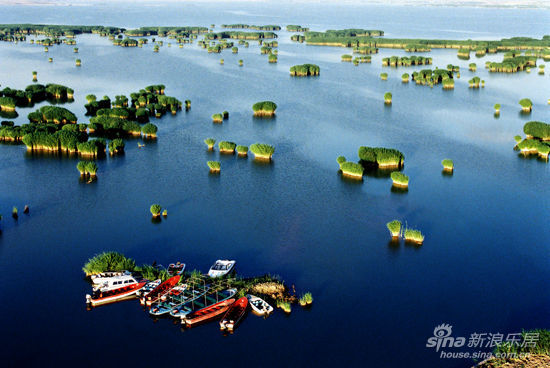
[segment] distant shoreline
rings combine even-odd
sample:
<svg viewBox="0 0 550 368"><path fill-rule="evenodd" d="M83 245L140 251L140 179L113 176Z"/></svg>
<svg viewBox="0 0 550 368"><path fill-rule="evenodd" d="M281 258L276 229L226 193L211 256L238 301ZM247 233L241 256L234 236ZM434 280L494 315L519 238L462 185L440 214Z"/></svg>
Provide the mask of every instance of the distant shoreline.
<svg viewBox="0 0 550 368"><path fill-rule="evenodd" d="M327 1L317 0L281 0L279 4L303 3L308 4L314 3L322 5L340 5L344 6L355 5L359 5L363 6L374 5L404 6L425 7L458 7L481 8L524 9L550 9L550 2L543 0L432 0L370 0L366 1L356 0ZM0 5L5 6L60 6L64 7L73 6L83 7L100 5L98 6L112 5L112 3L102 0L4 0L0 0ZM130 3L134 4L158 6L164 3L169 4L177 3L184 5L192 5L212 3L274 3L269 0L193 0L183 3L179 0L162 0L158 1L150 0L119 0L118 3Z"/></svg>

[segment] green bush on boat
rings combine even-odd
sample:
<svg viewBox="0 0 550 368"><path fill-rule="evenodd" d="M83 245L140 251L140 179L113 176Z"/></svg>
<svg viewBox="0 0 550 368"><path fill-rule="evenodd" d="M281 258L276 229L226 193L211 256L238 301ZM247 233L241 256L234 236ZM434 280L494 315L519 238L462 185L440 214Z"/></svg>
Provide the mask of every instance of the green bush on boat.
<svg viewBox="0 0 550 368"><path fill-rule="evenodd" d="M254 116L259 116L270 117L275 115L275 112L277 108L277 106L274 102L270 101L261 101L263 102L258 102L253 105L252 107L254 114Z"/></svg>
<svg viewBox="0 0 550 368"><path fill-rule="evenodd" d="M393 220L393 221L387 223L386 225L391 234L392 238L397 238L400 236L401 230L401 222L397 220Z"/></svg>
<svg viewBox="0 0 550 368"><path fill-rule="evenodd" d="M150 206L150 211L152 215L152 216L156 218L160 216L162 208L159 204L154 204Z"/></svg>
<svg viewBox="0 0 550 368"><path fill-rule="evenodd" d="M218 143L219 151L222 153L234 153L236 146L237 145L233 142L225 141L221 141Z"/></svg>
<svg viewBox="0 0 550 368"><path fill-rule="evenodd" d="M394 186L403 187L408 187L409 180L408 176L400 172L396 171L395 171L391 173L391 177Z"/></svg>
<svg viewBox="0 0 550 368"><path fill-rule="evenodd" d="M208 138L204 140L204 142L208 147L209 150L213 150L214 145L216 141L214 141L216 140L212 138Z"/></svg>
<svg viewBox="0 0 550 368"><path fill-rule="evenodd" d="M363 174L364 169L363 166L357 163L347 161L340 164L340 169L342 170L342 174L345 176L356 179L362 180Z"/></svg>
<svg viewBox="0 0 550 368"><path fill-rule="evenodd" d="M273 154L275 150L276 149L272 146L268 144L259 143L255 143L255 144L250 145L249 150L255 155L255 159L264 160L271 160Z"/></svg>
<svg viewBox="0 0 550 368"><path fill-rule="evenodd" d="M442 159L442 164L445 171L453 171L454 169L454 164L452 160L450 159L444 159L443 161Z"/></svg>
<svg viewBox="0 0 550 368"><path fill-rule="evenodd" d="M136 268L134 260L126 257L122 254L117 252L104 252L97 255L90 259L86 263L83 268L84 273L88 276L108 271L132 271Z"/></svg>
<svg viewBox="0 0 550 368"><path fill-rule="evenodd" d="M221 171L221 165L219 161L208 161L207 164L208 168L209 166L210 172L216 173Z"/></svg>

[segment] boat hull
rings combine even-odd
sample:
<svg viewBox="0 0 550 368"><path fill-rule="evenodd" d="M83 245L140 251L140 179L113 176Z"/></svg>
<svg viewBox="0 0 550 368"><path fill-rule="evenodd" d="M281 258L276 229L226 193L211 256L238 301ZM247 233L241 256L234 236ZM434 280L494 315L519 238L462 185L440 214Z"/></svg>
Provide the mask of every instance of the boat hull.
<svg viewBox="0 0 550 368"><path fill-rule="evenodd" d="M244 315L248 306L248 300L246 297L242 297L230 306L220 322L220 330L226 330L233 331L234 327L238 324Z"/></svg>
<svg viewBox="0 0 550 368"><path fill-rule="evenodd" d="M129 299L134 298L137 291L144 287L146 283L142 282L140 283L124 287L120 291L114 290L111 292L105 294L109 294L105 296L95 297L95 298L89 295L86 295L86 300L89 305L93 306L97 306L101 305Z"/></svg>
<svg viewBox="0 0 550 368"><path fill-rule="evenodd" d="M234 303L236 299L230 299L223 301L202 309L194 312L189 315L184 321L184 322L187 327L191 327L208 321L226 312L230 305Z"/></svg>

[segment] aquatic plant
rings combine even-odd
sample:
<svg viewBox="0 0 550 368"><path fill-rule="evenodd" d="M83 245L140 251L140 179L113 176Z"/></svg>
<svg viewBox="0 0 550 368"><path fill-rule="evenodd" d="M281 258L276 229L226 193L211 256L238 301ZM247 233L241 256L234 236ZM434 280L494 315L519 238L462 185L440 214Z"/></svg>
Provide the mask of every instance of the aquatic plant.
<svg viewBox="0 0 550 368"><path fill-rule="evenodd" d="M32 74L34 83L35 82L37 81L37 71L33 71Z"/></svg>
<svg viewBox="0 0 550 368"><path fill-rule="evenodd" d="M500 113L501 105L497 103L497 104L494 105L495 114L499 114Z"/></svg>
<svg viewBox="0 0 550 368"><path fill-rule="evenodd" d="M238 62L239 66L243 66L243 61L241 58Z"/></svg>
<svg viewBox="0 0 550 368"><path fill-rule="evenodd" d="M392 104L392 94L390 92L386 92L384 95L384 100L385 104Z"/></svg>
<svg viewBox="0 0 550 368"><path fill-rule="evenodd" d="M79 161L77 165L77 168L80 173L81 176L84 176L86 173L86 161Z"/></svg>
<svg viewBox="0 0 550 368"><path fill-rule="evenodd" d="M243 145L237 145L236 148L237 154L240 156L247 156L248 151L248 147Z"/></svg>
<svg viewBox="0 0 550 368"><path fill-rule="evenodd" d="M219 149L220 153L234 153L236 146L237 145L233 142L225 141L220 141L218 144Z"/></svg>
<svg viewBox="0 0 550 368"><path fill-rule="evenodd" d="M514 135L514 139L516 143L516 145L522 141L522 137L520 135L516 135L515 137Z"/></svg>
<svg viewBox="0 0 550 368"><path fill-rule="evenodd" d="M387 223L386 225L391 234L392 238L397 238L400 236L401 228L401 222L397 220L393 220L393 221Z"/></svg>
<svg viewBox="0 0 550 368"><path fill-rule="evenodd" d="M110 155L120 154L124 152L125 144L123 140L119 138L118 138L111 140L108 145Z"/></svg>
<svg viewBox="0 0 550 368"><path fill-rule="evenodd" d="M92 161L88 161L87 163L86 161L86 172L92 177L96 177L96 172L97 174L98 167L96 163Z"/></svg>
<svg viewBox="0 0 550 368"><path fill-rule="evenodd" d="M519 101L520 106L522 107L522 111L527 112L531 112L532 110L532 105L533 105L531 100L527 98L524 98Z"/></svg>
<svg viewBox="0 0 550 368"><path fill-rule="evenodd" d="M220 64L223 65L224 65L224 59L220 59Z"/></svg>
<svg viewBox="0 0 550 368"><path fill-rule="evenodd" d="M77 59L76 58L75 63L77 67L81 66L81 59Z"/></svg>
<svg viewBox="0 0 550 368"><path fill-rule="evenodd" d="M141 129L141 131L146 138L148 137L155 138L158 129L157 126L151 123L146 123Z"/></svg>
<svg viewBox="0 0 550 368"><path fill-rule="evenodd" d="M212 115L212 119L213 123L222 123L223 119L223 118L222 114L218 113Z"/></svg>
<svg viewBox="0 0 550 368"><path fill-rule="evenodd" d="M408 83L409 81L409 77L410 77L408 73L404 73L403 75L402 73L402 82L404 83Z"/></svg>
<svg viewBox="0 0 550 368"><path fill-rule="evenodd" d="M543 140L550 140L550 124L538 121L531 121L524 124L523 130L529 139L530 137L537 138Z"/></svg>
<svg viewBox="0 0 550 368"><path fill-rule="evenodd" d="M353 57L354 56L347 54L345 54L341 56L341 61L346 62L351 62Z"/></svg>
<svg viewBox="0 0 550 368"><path fill-rule="evenodd" d="M304 64L300 65L295 65L290 68L290 75L293 76L316 76L320 75L320 68L318 65L312 64Z"/></svg>
<svg viewBox="0 0 550 368"><path fill-rule="evenodd" d="M338 156L336 160L340 167L341 170L341 165L345 162L347 161L345 157L343 156Z"/></svg>
<svg viewBox="0 0 550 368"><path fill-rule="evenodd" d="M216 173L220 172L221 166L220 162L218 161L207 161L207 164L210 169L210 172L215 173Z"/></svg>
<svg viewBox="0 0 550 368"><path fill-rule="evenodd" d="M144 265L135 268L135 271L140 273L143 278L147 280L155 280L159 279L162 281L164 281L171 277L168 273L167 270L162 268L144 264Z"/></svg>
<svg viewBox="0 0 550 368"><path fill-rule="evenodd" d="M545 74L545 66L546 65L543 64L539 65L539 69L538 74L542 75Z"/></svg>
<svg viewBox="0 0 550 368"><path fill-rule="evenodd" d="M390 174L394 186L403 187L408 187L409 180L408 176L400 172L396 171L395 171Z"/></svg>
<svg viewBox="0 0 550 368"><path fill-rule="evenodd" d="M417 244L422 244L424 239L424 235L422 234L420 230L411 229L407 227L404 231L404 235L405 241L413 242Z"/></svg>
<svg viewBox="0 0 550 368"><path fill-rule="evenodd" d="M282 300L278 300L277 299L276 304L277 307L282 309L285 313L290 314L291 312L291 305L289 302Z"/></svg>
<svg viewBox="0 0 550 368"><path fill-rule="evenodd" d="M454 164L452 160L450 159L445 159L443 160L442 161L443 169L446 171L453 171L454 169Z"/></svg>
<svg viewBox="0 0 550 368"><path fill-rule="evenodd" d="M362 180L363 174L364 169L363 166L357 163L347 161L340 164L340 169L341 169L344 176L356 179Z"/></svg>
<svg viewBox="0 0 550 368"><path fill-rule="evenodd" d="M158 218L160 215L162 208L159 204L154 204L150 206L150 211L153 217Z"/></svg>
<svg viewBox="0 0 550 368"><path fill-rule="evenodd" d="M12 217L15 219L19 218L18 217L18 208L14 206L12 209Z"/></svg>
<svg viewBox="0 0 550 368"><path fill-rule="evenodd" d="M470 63L469 66L469 70L475 72L477 70L477 66L476 63Z"/></svg>
<svg viewBox="0 0 550 368"><path fill-rule="evenodd" d="M215 140L214 138L208 138L204 140L204 142L208 147L209 150L213 150L214 145L216 141Z"/></svg>
<svg viewBox="0 0 550 368"><path fill-rule="evenodd" d="M111 252L104 252L96 255L88 260L82 268L86 276L90 276L94 274L97 274L108 271L132 271L136 268L134 260L126 257L122 254L117 252L109 251Z"/></svg>
<svg viewBox="0 0 550 368"><path fill-rule="evenodd" d="M381 168L396 168L401 167L404 163L404 157L403 153L395 149L388 148L374 147L361 146L358 151L358 155L362 162L367 165L373 165L377 166Z"/></svg>
<svg viewBox="0 0 550 368"><path fill-rule="evenodd" d="M299 304L304 307L304 306L311 305L313 301L313 298L311 293L309 292L304 293L299 299Z"/></svg>
<svg viewBox="0 0 550 368"><path fill-rule="evenodd" d="M227 120L229 117L229 112L227 111L223 111L222 114L224 120Z"/></svg>
<svg viewBox="0 0 550 368"><path fill-rule="evenodd" d="M277 55L272 53L273 54L269 54L268 58L268 62L271 63L277 63L278 59L278 56Z"/></svg>
<svg viewBox="0 0 550 368"><path fill-rule="evenodd" d="M254 116L258 116L269 117L274 116L277 108L277 106L274 102L270 101L262 101L254 104L252 107L254 114Z"/></svg>
<svg viewBox="0 0 550 368"><path fill-rule="evenodd" d="M383 81L387 80L388 76L388 74L386 73L381 73L380 76L381 80L385 80Z"/></svg>
<svg viewBox="0 0 550 368"><path fill-rule="evenodd" d="M271 160L273 154L275 150L275 148L268 144L256 143L251 145L250 144L249 150L255 155L255 159L264 160Z"/></svg>

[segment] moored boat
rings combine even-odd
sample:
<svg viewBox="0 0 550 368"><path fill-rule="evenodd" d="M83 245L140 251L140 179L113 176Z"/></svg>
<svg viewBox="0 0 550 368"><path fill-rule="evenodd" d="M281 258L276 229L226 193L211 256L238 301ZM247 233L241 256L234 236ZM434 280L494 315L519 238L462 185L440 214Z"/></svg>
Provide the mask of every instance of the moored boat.
<svg viewBox="0 0 550 368"><path fill-rule="evenodd" d="M104 272L96 274L91 275L90 278L93 284L102 284L111 279L115 277L122 276L132 276L131 272L127 271L106 271L108 272Z"/></svg>
<svg viewBox="0 0 550 368"><path fill-rule="evenodd" d="M143 297L147 295L158 286L160 285L161 281L162 280L158 279L153 281L147 282L147 284L135 294L139 297Z"/></svg>
<svg viewBox="0 0 550 368"><path fill-rule="evenodd" d="M168 293L171 289L175 287L178 282L180 281L181 277L179 274L168 279L155 288L145 296L140 299L141 304L145 304L149 306L158 300L164 295Z"/></svg>
<svg viewBox="0 0 550 368"><path fill-rule="evenodd" d="M178 317L182 319L182 323L185 324L184 319L189 315L195 311L206 308L213 305L229 299L235 295L237 291L236 289L228 289L223 291L214 291L207 294L203 293L200 297L181 305L180 307L174 309L169 313L174 317Z"/></svg>
<svg viewBox="0 0 550 368"><path fill-rule="evenodd" d="M171 263L168 268L167 271L167 273L171 276L178 275L182 275L184 271L186 266L185 263L182 263L179 262L175 263Z"/></svg>
<svg viewBox="0 0 550 368"><path fill-rule="evenodd" d="M220 322L220 329L223 330L228 329L226 330L232 331L242 318L246 311L248 305L248 301L247 297L242 297L231 305L226 312Z"/></svg>
<svg viewBox="0 0 550 368"><path fill-rule="evenodd" d="M232 271L235 265L236 261L234 260L218 260L213 264L208 273L208 276L212 278L220 277L225 275Z"/></svg>
<svg viewBox="0 0 550 368"><path fill-rule="evenodd" d="M192 290L188 290L186 285L180 285L173 288L158 301L156 303L152 304L149 313L156 316L162 315L171 311L174 307L183 303L193 298L195 294Z"/></svg>
<svg viewBox="0 0 550 368"><path fill-rule="evenodd" d="M269 314L273 311L273 307L267 303L267 302L260 298L256 296L248 294L247 297L251 308L254 313L258 315L263 316Z"/></svg>
<svg viewBox="0 0 550 368"><path fill-rule="evenodd" d="M135 296L135 293L145 286L146 282L142 280L142 282L130 284L114 289L105 290L97 289L90 295L86 295L86 302L92 306L96 306L126 299Z"/></svg>
<svg viewBox="0 0 550 368"><path fill-rule="evenodd" d="M97 290L104 292L111 290L117 289L134 284L138 284L138 280L131 275L131 273L125 273L123 274L114 276L106 277L101 278L102 283L95 283L93 286L94 291Z"/></svg>
<svg viewBox="0 0 550 368"><path fill-rule="evenodd" d="M186 316L183 322L186 326L191 327L202 322L205 322L222 314L222 313L226 312L230 305L234 303L235 299L231 298L214 304L212 305L195 311Z"/></svg>

